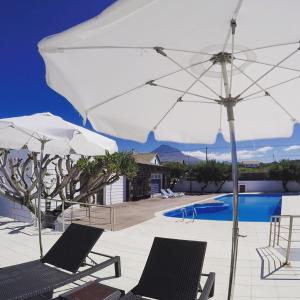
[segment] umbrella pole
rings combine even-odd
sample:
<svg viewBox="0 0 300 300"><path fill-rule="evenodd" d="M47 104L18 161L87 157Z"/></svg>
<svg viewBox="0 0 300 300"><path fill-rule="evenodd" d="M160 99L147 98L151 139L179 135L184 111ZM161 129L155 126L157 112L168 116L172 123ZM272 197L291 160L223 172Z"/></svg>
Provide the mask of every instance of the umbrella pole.
<svg viewBox="0 0 300 300"><path fill-rule="evenodd" d="M237 157L236 144L235 135L234 120L232 119L228 119L229 125L230 136L231 146L232 170L233 194L233 216L232 239L231 259L230 268L230 273L229 282L228 295L227 299L232 300L233 298L235 281L236 267L238 248L239 229L238 222L238 170ZM227 109L228 117L231 115L233 117L233 110L231 105Z"/></svg>
<svg viewBox="0 0 300 300"><path fill-rule="evenodd" d="M233 216L232 239L231 257L230 270L229 283L227 300L233 300L235 280L236 267L238 248L239 228L238 223L238 166L237 159L236 140L235 136L234 115L233 107L235 104L235 99L231 97L228 76L226 66L226 57L221 56L220 61L225 93L227 97L223 99L223 105L226 107L229 126L230 137L231 147L232 171L233 193Z"/></svg>
<svg viewBox="0 0 300 300"><path fill-rule="evenodd" d="M40 258L44 257L43 256L42 235L41 230L41 202L42 184L42 176L41 171L42 173L42 167L43 157L44 147L46 142L45 140L41 140L41 148L39 165L39 169L38 188L38 228L39 242L40 254Z"/></svg>

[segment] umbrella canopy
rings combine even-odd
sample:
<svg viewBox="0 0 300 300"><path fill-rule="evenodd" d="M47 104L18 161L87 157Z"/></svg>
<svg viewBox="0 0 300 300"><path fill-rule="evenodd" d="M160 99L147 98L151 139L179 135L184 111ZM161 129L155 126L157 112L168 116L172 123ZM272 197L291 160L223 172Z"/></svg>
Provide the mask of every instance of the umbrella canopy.
<svg viewBox="0 0 300 300"><path fill-rule="evenodd" d="M48 154L56 154L60 155L73 154L79 154L88 156L103 155L107 151L112 153L117 151L117 146L115 141L96 133L66 121L61 118L50 113L39 113L29 116L25 116L2 119L0 119L0 148L22 149L25 145L27 149L34 152L40 152L41 146L41 141L46 140L44 148L44 152Z"/></svg>
<svg viewBox="0 0 300 300"><path fill-rule="evenodd" d="M226 110L216 101L225 96L221 66L217 54L221 52L227 53L227 70L233 69L232 76L231 95L239 98L239 105L235 106L236 135L238 140L281 137L291 136L295 120L300 120L299 102L296 98L300 96L299 83L300 66L299 43L299 18L300 2L296 0L283 1L279 0L191 0L187 1L175 0L137 0L131 1L119 0L97 17L64 32L44 39L38 45L46 65L48 85L68 99L84 118L88 118L95 129L115 136L144 142L150 131L154 131L156 139L190 143L214 143L217 133L221 131L228 142L230 138L227 122ZM232 52L230 20L234 18L237 23L234 47ZM254 122L256 126L248 126Z"/></svg>
<svg viewBox="0 0 300 300"><path fill-rule="evenodd" d="M231 142L233 186L233 227L231 260L228 299L232 299L235 274L239 232L238 223L238 179L236 149L236 140L247 140L291 136L295 122L300 120L299 90L300 64L299 48L300 2L296 0L187 0L119 0L97 17L64 32L42 40L39 44L39 49L46 65L46 77L48 85L68 99L84 118L88 118L95 129L116 136L143 142L147 140L148 133L153 131L156 139L187 143L213 143L220 131L226 140Z"/></svg>
<svg viewBox="0 0 300 300"><path fill-rule="evenodd" d="M42 177L41 173L43 157L44 153L61 155L72 154L79 154L88 156L103 155L106 151L113 152L117 151L117 146L115 141L81 127L65 121L61 118L50 113L39 113L29 116L25 116L2 119L0 119L0 148L18 149L25 148L33 152L40 152L38 187L38 207L37 211L38 215L39 242L41 259L43 257L43 253L41 229L41 195Z"/></svg>

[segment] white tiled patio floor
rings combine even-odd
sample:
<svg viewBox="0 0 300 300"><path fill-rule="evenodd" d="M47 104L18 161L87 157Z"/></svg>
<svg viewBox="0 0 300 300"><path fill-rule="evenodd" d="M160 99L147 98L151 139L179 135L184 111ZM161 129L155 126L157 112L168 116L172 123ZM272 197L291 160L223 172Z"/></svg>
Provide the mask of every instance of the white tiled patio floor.
<svg viewBox="0 0 300 300"><path fill-rule="evenodd" d="M113 255L121 255L122 277L105 281L109 285L128 290L132 288L138 281L154 236L158 236L207 241L208 247L203 272L216 271L216 290L214 299L225 300L228 281L231 241L231 222L222 222L198 220L194 222L183 222L159 215L150 220L135 226L116 232L105 232L96 245L96 251ZM266 247L268 242L269 223L258 223L240 222L240 234L246 234L248 238L240 239L235 295L235 299L248 300L287 299L291 300L300 299L300 264L294 261L291 266L282 268L267 279L261 279L262 261L256 249ZM4 218L0 218L0 241L1 245L0 256L0 267L11 265L39 258L37 234L35 228L29 227L17 232L16 227L23 223L4 223L11 220ZM60 234L46 231L43 236L45 253L57 239ZM278 261L277 256L271 256L271 264L265 263L264 273L268 273L268 266L271 270ZM108 270L99 272L97 276L101 277L113 274L113 267ZM269 249L259 249L260 253L266 254Z"/></svg>

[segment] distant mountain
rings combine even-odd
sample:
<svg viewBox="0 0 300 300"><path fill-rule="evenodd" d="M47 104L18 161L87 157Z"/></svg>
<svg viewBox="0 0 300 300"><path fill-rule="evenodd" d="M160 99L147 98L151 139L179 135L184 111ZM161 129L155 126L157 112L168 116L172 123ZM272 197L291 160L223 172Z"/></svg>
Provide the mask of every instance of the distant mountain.
<svg viewBox="0 0 300 300"><path fill-rule="evenodd" d="M161 161L162 162L180 162L182 163L183 161L188 164L191 163L195 163L200 161L200 160L194 157L186 155L179 150L179 149L166 145L162 145L152 151L152 153L156 153L158 154Z"/></svg>

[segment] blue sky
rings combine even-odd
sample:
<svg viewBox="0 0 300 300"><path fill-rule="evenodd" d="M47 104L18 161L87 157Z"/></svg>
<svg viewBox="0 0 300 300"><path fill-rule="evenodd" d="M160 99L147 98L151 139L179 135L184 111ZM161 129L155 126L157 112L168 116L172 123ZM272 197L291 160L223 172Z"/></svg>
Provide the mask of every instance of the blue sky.
<svg viewBox="0 0 300 300"><path fill-rule="evenodd" d="M49 88L45 82L45 73L43 61L37 50L37 43L44 37L61 31L90 18L98 14L115 1L111 0L0 0L0 7L0 94L1 99L0 118L16 116L48 111L54 114L61 116L66 120L82 126L82 121L77 111L62 97ZM279 160L283 158L300 159L300 126L296 125L293 137L286 139L278 139L243 142L238 144L240 159L257 159L263 161ZM171 143L164 143L175 147L202 158L207 146L210 157L222 160L229 158L229 146L220 135L214 145L192 145ZM144 144L118 139L116 139L120 150L129 150L134 149L142 152L151 151L162 143L154 140L153 135L150 134L148 142Z"/></svg>

